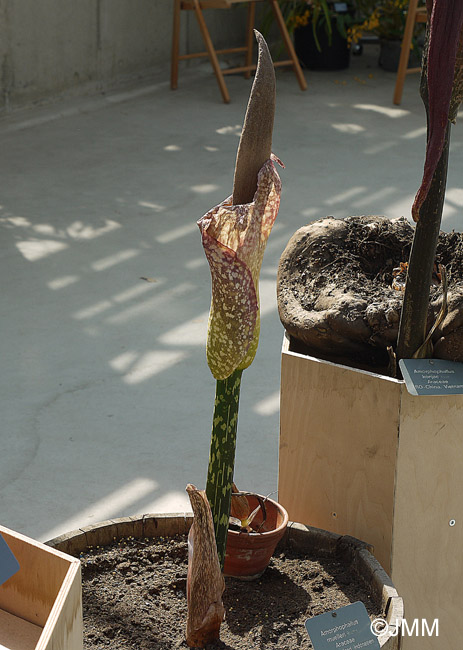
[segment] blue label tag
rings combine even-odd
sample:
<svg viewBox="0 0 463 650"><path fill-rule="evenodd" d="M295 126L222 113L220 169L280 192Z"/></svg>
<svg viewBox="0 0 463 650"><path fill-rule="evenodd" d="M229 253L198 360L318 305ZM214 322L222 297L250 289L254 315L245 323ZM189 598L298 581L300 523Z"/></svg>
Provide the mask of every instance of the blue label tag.
<svg viewBox="0 0 463 650"><path fill-rule="evenodd" d="M0 586L16 573L20 568L19 564L6 542L0 533Z"/></svg>
<svg viewBox="0 0 463 650"><path fill-rule="evenodd" d="M341 13L345 13L348 11L348 7L347 3L343 2L335 2L333 7L336 12Z"/></svg>
<svg viewBox="0 0 463 650"><path fill-rule="evenodd" d="M371 622L364 604L360 601L321 615L308 619L305 623L306 628L313 646L314 650L334 650L340 648L344 650L376 650L380 648L378 639L371 629Z"/></svg>
<svg viewBox="0 0 463 650"><path fill-rule="evenodd" d="M463 363L449 361L438 359L400 359L399 364L408 392L414 395L450 395L463 394Z"/></svg>

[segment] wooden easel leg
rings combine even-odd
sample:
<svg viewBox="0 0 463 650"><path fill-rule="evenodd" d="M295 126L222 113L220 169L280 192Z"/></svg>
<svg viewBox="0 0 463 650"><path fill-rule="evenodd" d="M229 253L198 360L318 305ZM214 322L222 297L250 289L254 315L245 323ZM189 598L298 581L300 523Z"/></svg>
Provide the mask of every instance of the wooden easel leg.
<svg viewBox="0 0 463 650"><path fill-rule="evenodd" d="M246 32L246 47L245 66L251 66L252 64L253 49L254 39L253 29L255 24L255 2L251 1L248 5L247 19ZM251 75L251 70L246 70L244 74L245 78L249 79Z"/></svg>
<svg viewBox="0 0 463 650"><path fill-rule="evenodd" d="M401 48L401 51L393 99L393 103L398 106L401 102L404 83L409 61L411 44L414 30L418 0L410 0Z"/></svg>
<svg viewBox="0 0 463 650"><path fill-rule="evenodd" d="M307 84L301 68L292 42L286 27L286 25L277 0L268 0L271 4L275 17L283 39L286 48L293 63L294 70L301 90L307 90Z"/></svg>
<svg viewBox="0 0 463 650"><path fill-rule="evenodd" d="M226 104L230 102L230 98L219 63L210 35L201 10L199 0L194 0L195 12L198 23L213 69L215 75L222 95L223 100Z"/></svg>
<svg viewBox="0 0 463 650"><path fill-rule="evenodd" d="M174 0L173 28L172 37L171 73L171 89L177 89L178 81L179 48L180 32L180 0Z"/></svg>

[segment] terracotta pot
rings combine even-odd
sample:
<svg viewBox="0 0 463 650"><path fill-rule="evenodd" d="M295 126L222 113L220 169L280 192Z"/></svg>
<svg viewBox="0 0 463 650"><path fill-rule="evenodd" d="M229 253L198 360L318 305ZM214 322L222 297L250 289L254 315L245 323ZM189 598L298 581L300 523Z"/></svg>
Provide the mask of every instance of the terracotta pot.
<svg viewBox="0 0 463 650"><path fill-rule="evenodd" d="M263 514L260 509L252 523L252 527L260 532L240 532L229 529L228 533L224 569L224 574L227 576L250 580L260 577L265 570L271 558L278 543L285 533L288 521L288 515L285 509L278 503L270 499L265 499L266 519L262 526ZM252 511L260 504L256 496L250 495L248 499Z"/></svg>

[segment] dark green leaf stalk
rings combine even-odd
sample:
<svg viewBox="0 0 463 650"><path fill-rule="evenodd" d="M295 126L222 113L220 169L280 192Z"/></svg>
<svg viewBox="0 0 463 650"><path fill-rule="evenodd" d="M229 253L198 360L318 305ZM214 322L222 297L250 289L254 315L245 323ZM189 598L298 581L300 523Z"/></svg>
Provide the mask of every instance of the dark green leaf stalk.
<svg viewBox="0 0 463 650"><path fill-rule="evenodd" d="M397 358L412 358L423 343L427 335L429 299L436 250L441 222L445 193L448 163L450 128L450 122L447 128L444 147L438 164L436 168L428 194L420 210L420 218L416 225L410 257L400 325L397 352Z"/></svg>
<svg viewBox="0 0 463 650"><path fill-rule="evenodd" d="M416 223L414 238L410 255L404 299L398 337L397 359L432 356L432 343L423 347L428 328L428 311L431 281L442 215L446 187L450 134L450 125L455 121L463 93L463 49L462 40L463 18L463 3L459 0L444 2L428 0L428 10L430 17L427 27L427 42L424 55L420 90L427 115L427 144L423 178L412 208L412 215Z"/></svg>
<svg viewBox="0 0 463 650"><path fill-rule="evenodd" d="M242 370L236 369L226 380L217 380L210 453L206 490L206 494L211 507L219 559L222 569L224 563L229 517L232 485L233 479L240 390Z"/></svg>

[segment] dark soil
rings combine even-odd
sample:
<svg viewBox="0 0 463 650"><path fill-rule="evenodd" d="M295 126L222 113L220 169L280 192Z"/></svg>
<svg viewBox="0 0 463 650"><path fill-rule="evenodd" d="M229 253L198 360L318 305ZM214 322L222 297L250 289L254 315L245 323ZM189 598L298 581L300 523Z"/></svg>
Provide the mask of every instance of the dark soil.
<svg viewBox="0 0 463 650"><path fill-rule="evenodd" d="M122 540L104 548L96 547L81 556L83 576L84 650L92 650L110 646L113 650L139 649L154 650L188 649L184 639L187 612L186 589L187 561L186 535L173 538L149 540ZM331 558L307 559L287 550L272 559L265 573L259 580L248 582L227 578L223 600L227 616L221 628L221 641L207 647L211 650L235 650L313 648L303 624L308 618L360 600L364 603L371 617L381 615L379 603L373 602L364 584L349 570L338 561Z"/></svg>

